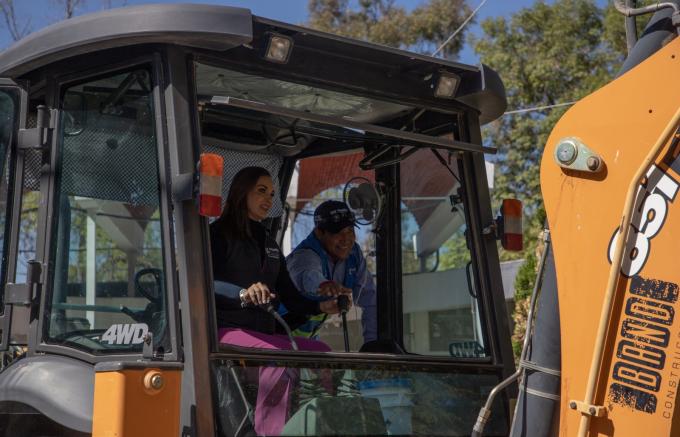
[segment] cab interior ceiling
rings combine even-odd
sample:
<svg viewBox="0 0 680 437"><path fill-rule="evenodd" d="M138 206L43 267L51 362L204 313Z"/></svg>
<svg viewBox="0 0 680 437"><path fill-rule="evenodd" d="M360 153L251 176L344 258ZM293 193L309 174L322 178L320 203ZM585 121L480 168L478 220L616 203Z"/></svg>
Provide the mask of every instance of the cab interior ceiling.
<svg viewBox="0 0 680 437"><path fill-rule="evenodd" d="M344 123L356 123L385 127L403 132L414 132L426 135L436 142L436 137L446 135L459 140L458 115L368 98L282 80L263 77L198 63L195 73L203 142L230 149L275 153L285 156L303 157L339 152L361 148L374 151L398 148L403 159L417 149L428 146L419 141L372 133L359 129L344 127ZM267 112L267 109L255 110L261 104L302 114L300 118ZM312 113L333 120L333 124L310 120ZM378 154L375 163L384 162ZM372 163L365 163L361 167L370 168ZM246 106L242 107L235 106L237 101Z"/></svg>

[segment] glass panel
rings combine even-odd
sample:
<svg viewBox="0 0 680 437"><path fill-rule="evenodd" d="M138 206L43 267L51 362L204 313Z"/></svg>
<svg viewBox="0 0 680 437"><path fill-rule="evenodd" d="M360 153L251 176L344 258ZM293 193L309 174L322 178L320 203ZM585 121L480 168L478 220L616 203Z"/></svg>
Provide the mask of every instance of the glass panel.
<svg viewBox="0 0 680 437"><path fill-rule="evenodd" d="M280 170L283 163L283 159L280 155L273 154L252 152L228 149L217 145L213 145L208 139L204 139L204 143L201 146L201 153L211 153L219 155L223 158L224 162L222 178L221 195L221 210L224 208L231 184L234 177L239 171L248 166L255 166L265 168L273 177L274 187L277 192L273 200L273 204L268 217L280 217L283 213L283 208L278 191L281 185L279 179Z"/></svg>
<svg viewBox="0 0 680 437"><path fill-rule="evenodd" d="M24 156L24 176L22 192L20 223L18 246L17 268L15 283L24 283L26 280L28 261L35 259L36 255L37 243L38 210L40 194L40 174L42 162L42 152L39 150L30 149L25 151ZM28 119L35 121L35 114Z"/></svg>
<svg viewBox="0 0 680 437"><path fill-rule="evenodd" d="M59 179L56 190L56 225L54 229L54 278L49 315L47 335L50 342L81 348L93 353L140 351L145 333L152 331L157 348L168 350L167 322L159 189L158 158L153 119L152 90L149 71L138 69L67 88L63 101L61 161L58 166Z"/></svg>
<svg viewBox="0 0 680 437"><path fill-rule="evenodd" d="M196 81L197 93L200 98L216 96L234 97L301 111L307 111L322 115L346 117L356 121L371 122L386 118L390 118L402 112L407 112L413 108L405 106L323 89L316 87L275 79L267 78L203 64L196 63Z"/></svg>
<svg viewBox="0 0 680 437"><path fill-rule="evenodd" d="M376 365L365 368L286 368L264 363L259 367L226 360L213 361L213 377L215 382L217 407L215 411L219 431L221 436L244 435L282 435L306 436L329 435L363 436L373 435L465 436L470 434L479 411L491 390L501 380L497 375L479 373L477 369L468 371L457 370L451 373L419 371L403 368L396 370L387 369L384 365ZM499 396L493 406L493 412L485 429L485 436L507 436L506 411Z"/></svg>
<svg viewBox="0 0 680 437"><path fill-rule="evenodd" d="M6 260L9 240L8 229L6 225L8 222L8 200L10 179L12 175L10 169L11 157L10 159L11 143L16 127L16 119L18 104L18 95L15 90L0 90L0 171L3 171L0 175L0 283L4 288L7 264ZM4 291L0 291L0 305L1 307L4 299Z"/></svg>
<svg viewBox="0 0 680 437"><path fill-rule="evenodd" d="M283 241L282 250L286 256L309 236L314 229L314 211L323 202L329 200L343 201L346 193L345 187L349 185L348 190L360 183L375 183L375 172L361 170L357 165L365 155L362 151L338 156L325 156L302 159L297 164L286 199L290 208L289 223ZM375 240L374 225L362 217L358 217L357 226L355 230L356 242L359 246L372 282L375 284ZM318 330L319 339L328 345L334 351L345 351L342 318L338 315L328 317ZM355 304L346 315L349 345L351 351L357 351L364 344L363 329L363 308ZM355 297L364 290L373 290L373 288L358 288L362 285L357 283ZM299 283L299 279L292 271L293 280ZM363 304L367 301L360 299Z"/></svg>
<svg viewBox="0 0 680 437"><path fill-rule="evenodd" d="M448 170L430 150L420 150L401 163L402 246L404 331L404 343L407 350L414 353L464 358L485 357L486 353L475 290L470 252L468 248L466 233L466 220L457 159L451 159Z"/></svg>

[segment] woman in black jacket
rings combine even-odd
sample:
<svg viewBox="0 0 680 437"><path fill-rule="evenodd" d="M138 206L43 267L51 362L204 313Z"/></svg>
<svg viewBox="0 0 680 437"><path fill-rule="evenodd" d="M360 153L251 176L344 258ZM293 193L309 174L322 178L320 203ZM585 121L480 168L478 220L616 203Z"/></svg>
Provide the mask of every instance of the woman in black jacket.
<svg viewBox="0 0 680 437"><path fill-rule="evenodd" d="M238 172L232 182L223 213L210 227L211 245L216 294L216 306L219 338L221 343L265 349L292 349L288 336L275 334L276 322L273 316L259 306L280 300L290 312L308 316L322 313L333 314L339 312L336 299L320 302L316 302L304 298L295 287L288 273L284 258L277 244L268 234L261 221L267 217L275 194L272 178L265 169L258 167L247 167ZM264 367L260 369L257 403L255 414L255 431L260 435L279 435L285 423L288 412L288 404L291 379L282 367ZM297 337L296 342L300 350L325 352L332 350L323 342Z"/></svg>

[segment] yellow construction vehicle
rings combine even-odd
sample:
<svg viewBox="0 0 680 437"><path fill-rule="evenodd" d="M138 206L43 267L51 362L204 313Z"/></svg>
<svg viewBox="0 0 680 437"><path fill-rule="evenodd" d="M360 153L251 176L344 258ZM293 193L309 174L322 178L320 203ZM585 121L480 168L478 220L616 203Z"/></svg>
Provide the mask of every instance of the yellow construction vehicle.
<svg viewBox="0 0 680 437"><path fill-rule="evenodd" d="M678 284L680 280L674 256L680 230L676 199L680 183L680 89L676 76L680 67L680 8L677 2L666 2L636 9L634 1L615 1L615 7L626 16L629 54L617 78L571 107L554 127L546 145L541 165L541 186L548 222L537 290L541 289L540 299L532 298L527 337L517 372L493 391L490 400L500 389L521 377L520 394L512 428L513 436L680 436L680 413L677 407L680 376L680 326L675 318L678 307ZM636 34L635 16L655 13L638 42ZM481 411L473 435L480 435L491 409L488 403ZM531 325L534 308L538 311L533 329Z"/></svg>
<svg viewBox="0 0 680 437"><path fill-rule="evenodd" d="M501 116L506 108L504 86L494 71L338 37L258 17L244 9L201 5L158 5L124 8L75 18L36 32L0 54L0 297L0 434L7 436L255 436L261 369L285 369L291 385L282 435L670 436L679 434L680 329L676 320L679 280L672 255L680 225L675 203L680 183L680 111L678 7L675 1L638 9L617 0L616 6L628 16L657 12L638 42L628 21L631 51L619 77L572 107L558 123L547 143L540 173L548 223L523 353L515 370L497 240L508 250L521 249L521 210L517 202L505 201L501 217L492 215L486 155L495 151L481 142L480 126ZM376 285L377 340L363 342L362 315L357 308L324 323L318 333L332 353L248 348L219 342L209 230L211 207L221 208L235 173L248 166L264 167L273 177L276 193L266 226L287 253L310 230L312 209L324 198L346 201L362 226L356 231Z"/></svg>
<svg viewBox="0 0 680 437"><path fill-rule="evenodd" d="M495 71L343 38L254 16L246 9L200 5L151 5L110 10L71 19L31 34L0 54L0 236L1 331L0 434L8 436L253 436L259 368L286 368L294 382L283 435L468 435L491 389L515 372L497 242L511 250L521 248L521 211L516 202L506 201L500 219L492 214L485 154L496 151L482 143L480 126L501 116L507 107L503 85ZM377 286L377 340L363 344L359 309L325 323L319 335L334 351L321 353L245 348L218 342L207 198L224 200L234 174L246 166L263 166L273 176L276 193L266 226L284 248L292 248L310 221L308 213L320 198L346 200L363 224L357 232ZM508 435L516 385L497 397L484 435ZM318 386L306 375L330 375L331 388ZM203 191L208 177L223 181L216 192ZM200 162L223 162L214 175Z"/></svg>
<svg viewBox="0 0 680 437"><path fill-rule="evenodd" d="M677 157L680 137L680 88L675 80L680 64L680 39L676 38L680 14L675 1L636 10L617 1L617 7L629 17L662 9L655 15L640 41L633 48L618 78L572 107L555 127L548 141L541 168L541 183L554 251L554 262L559 300L562 358L562 374L559 430L561 435L671 436L680 433L677 404L680 361L680 326L676 320L679 275L673 261L679 227L675 201L680 179Z"/></svg>

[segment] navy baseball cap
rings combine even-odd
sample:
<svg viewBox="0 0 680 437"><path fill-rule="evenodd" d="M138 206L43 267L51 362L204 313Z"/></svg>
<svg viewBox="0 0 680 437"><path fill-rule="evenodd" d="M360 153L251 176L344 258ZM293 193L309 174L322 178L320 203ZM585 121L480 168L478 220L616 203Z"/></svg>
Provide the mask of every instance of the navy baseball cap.
<svg viewBox="0 0 680 437"><path fill-rule="evenodd" d="M322 230L335 234L347 227L356 226L355 216L344 202L338 201L330 200L324 202L317 207L314 213L314 222L316 227Z"/></svg>

